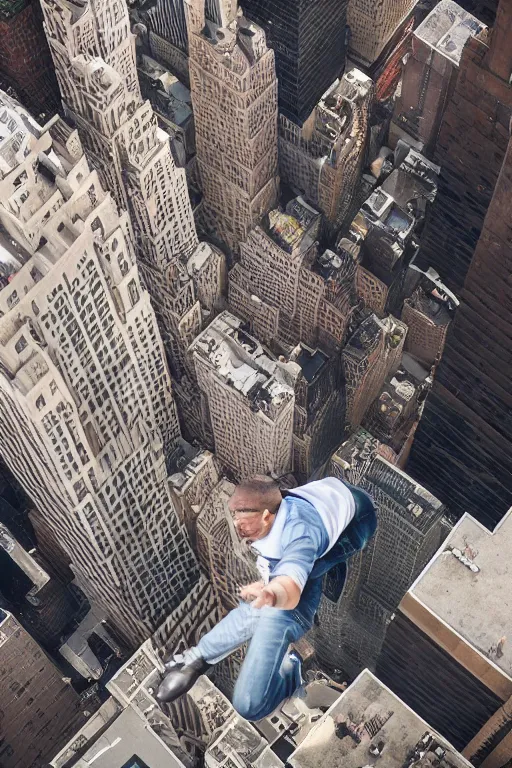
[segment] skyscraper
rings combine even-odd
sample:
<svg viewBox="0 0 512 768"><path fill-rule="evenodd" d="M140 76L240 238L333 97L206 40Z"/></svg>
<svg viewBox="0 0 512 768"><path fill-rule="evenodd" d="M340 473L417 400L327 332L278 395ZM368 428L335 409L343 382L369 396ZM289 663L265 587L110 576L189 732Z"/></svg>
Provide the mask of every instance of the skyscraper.
<svg viewBox="0 0 512 768"><path fill-rule="evenodd" d="M353 60L365 66L370 66L375 63L402 24L407 18L419 0L373 0L369 2L365 0L351 0L348 4L347 18L351 33L349 50Z"/></svg>
<svg viewBox="0 0 512 768"><path fill-rule="evenodd" d="M0 298L0 330L2 366L0 377L0 450L6 462L42 513L45 525L66 550L79 582L91 599L95 600L130 644L158 626L193 588L199 577L194 556L175 513L168 488L165 458L172 459L180 434L163 348L149 297L141 285L135 261L133 239L127 213L119 215L111 196L103 191L96 172L90 172L77 135L60 120L43 129L5 95L0 110L2 124L8 128L1 144L0 221L21 249L15 256L17 273L4 277Z"/></svg>
<svg viewBox="0 0 512 768"><path fill-rule="evenodd" d="M277 75L279 86L279 110L282 115L300 125L307 119L322 96L337 78L342 75L345 65L347 29L346 31L348 0L250 0L242 0L241 5L247 17L261 26L266 32L268 45L275 50Z"/></svg>
<svg viewBox="0 0 512 768"><path fill-rule="evenodd" d="M459 749L467 747L489 720L512 697L512 678L511 671L512 647L508 640L512 623L510 601L512 574L508 559L503 557L512 540L512 510L492 534L468 514L462 518L403 598L389 627L377 668L378 676L410 706L436 727ZM510 718L498 732L488 734L488 740L480 744L480 758L473 764L505 766L510 755L505 741L491 756L501 737L508 733L508 747L510 751Z"/></svg>
<svg viewBox="0 0 512 768"><path fill-rule="evenodd" d="M267 47L264 30L237 14L236 3L223 0L219 4L219 23L205 22L205 0L187 0L188 17L190 82L195 120L197 157L203 193L201 212L202 225L215 241L226 246L233 253L237 252L239 244L246 240L252 228L277 201L277 86L274 63L274 52Z"/></svg>
<svg viewBox="0 0 512 768"><path fill-rule="evenodd" d="M237 478L259 473L281 475L292 469L292 436L295 398L294 391L295 378L301 369L295 363L281 363L270 358L265 352L258 341L243 331L243 322L226 311L220 315L195 339L190 348L195 367L197 382L202 395L204 417L211 421L216 455L223 465L229 468Z"/></svg>
<svg viewBox="0 0 512 768"><path fill-rule="evenodd" d="M343 343L355 293L355 278L357 263L349 243L348 251L341 248L339 254L329 250L319 253L318 242L321 215L301 199L291 200L285 210L273 209L260 225L256 226L242 244L240 263L235 265L229 275L229 303L234 312L249 322L257 338L279 351L289 351L301 341L313 348L319 346L326 352L338 351Z"/></svg>
<svg viewBox="0 0 512 768"><path fill-rule="evenodd" d="M44 112L49 118L58 110L60 101L58 87L53 68L51 56L41 26L39 1L35 0L0 0L0 88L12 87L26 107L37 115Z"/></svg>
<svg viewBox="0 0 512 768"><path fill-rule="evenodd" d="M196 297L194 281L188 272L187 262L199 245L187 188L185 169L176 167L171 153L168 137L159 127L151 105L141 99L135 59L135 47L125 0L89 0L85 3L59 0L42 0L46 29L67 114L76 126L91 164L97 169L104 186L110 190L118 205L129 212L136 237L138 263L153 300L173 369L178 378L182 375L184 350L201 328L201 309ZM215 262L223 257L212 251L211 257ZM202 268L208 269L208 261L203 259Z"/></svg>
<svg viewBox="0 0 512 768"><path fill-rule="evenodd" d="M424 268L433 267L450 290L459 293L462 289L487 213L507 150L510 134L510 121L512 114L512 88L510 84L510 74L512 70L512 48L510 44L510 26L512 15L512 5L506 0L502 0L492 33L484 31L476 37L469 38L462 52L457 79L444 113L435 152L434 159L441 167L437 197L422 239L418 263Z"/></svg>
<svg viewBox="0 0 512 768"><path fill-rule="evenodd" d="M407 330L405 324L390 315L382 320L371 312L361 323L349 338L342 352L343 369L345 381L346 415L347 424L354 428L360 425L366 413L378 394L387 377L398 369Z"/></svg>
<svg viewBox="0 0 512 768"><path fill-rule="evenodd" d="M508 209L510 177L512 166L512 141L509 147L465 282L460 303L449 331L443 356L416 435L409 463L410 472L445 501L454 515L460 518L466 511L492 529L512 505L512 471L510 422L512 390L512 380L508 362L511 348L509 329L512 319L510 300L511 223Z"/></svg>

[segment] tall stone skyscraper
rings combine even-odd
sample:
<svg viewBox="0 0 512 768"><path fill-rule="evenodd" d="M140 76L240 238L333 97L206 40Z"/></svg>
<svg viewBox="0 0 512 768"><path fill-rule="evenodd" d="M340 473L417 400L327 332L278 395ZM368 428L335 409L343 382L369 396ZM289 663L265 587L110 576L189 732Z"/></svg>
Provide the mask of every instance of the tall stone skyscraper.
<svg viewBox="0 0 512 768"><path fill-rule="evenodd" d="M419 0L369 0L350 0L348 4L347 20L350 27L350 54L352 59L364 66L369 66L374 64L405 20L414 9Z"/></svg>
<svg viewBox="0 0 512 768"><path fill-rule="evenodd" d="M264 31L238 14L235 0L222 0L218 5L219 26L210 21L205 22L205 0L187 0L188 17L190 82L195 120L197 157L204 197L202 203L202 222L209 234L232 252L237 252L239 244L246 239L251 229L276 202L278 189L277 166L277 86L273 51L267 47Z"/></svg>
<svg viewBox="0 0 512 768"><path fill-rule="evenodd" d="M128 642L135 643L157 628L193 589L199 578L196 561L175 510L168 487L165 457L172 458L180 433L163 347L147 292L142 288L136 264L132 232L126 212L119 215L111 195L103 191L95 171L91 173L76 133L60 120L42 129L14 102L3 94L0 104L0 123L7 129L0 144L0 222L22 250L12 255L11 275L3 274L0 295L0 454L41 512L46 528L67 552L80 585Z"/></svg>
<svg viewBox="0 0 512 768"><path fill-rule="evenodd" d="M201 328L201 311L191 273L201 282L200 272L209 270L208 259L201 258L201 267L197 271L198 258L192 266L187 263L199 244L187 188L185 170L175 166L167 136L159 127L151 105L141 99L137 75L134 38L130 31L129 17L125 0L88 0L84 2L57 0L42 0L47 35L53 55L66 113L77 127L89 160L98 171L104 187L110 190L118 205L130 213L136 237L138 262L154 303L175 374L179 377L183 370L183 351ZM211 261L218 262L219 254L210 252Z"/></svg>
<svg viewBox="0 0 512 768"><path fill-rule="evenodd" d="M264 28L268 43L275 51L277 76L279 85L279 111L287 118L300 125L307 119L322 96L337 78L342 75L345 65L347 31L346 29L348 0L267 0L242 0L241 5L247 17Z"/></svg>

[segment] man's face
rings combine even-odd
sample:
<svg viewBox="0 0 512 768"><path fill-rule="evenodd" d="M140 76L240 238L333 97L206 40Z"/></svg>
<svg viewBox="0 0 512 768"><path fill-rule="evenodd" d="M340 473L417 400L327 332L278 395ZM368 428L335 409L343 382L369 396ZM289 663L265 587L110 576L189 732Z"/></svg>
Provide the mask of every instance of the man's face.
<svg viewBox="0 0 512 768"><path fill-rule="evenodd" d="M265 537L271 528L274 517L268 510L260 509L258 503L258 499L252 494L237 490L230 499L228 506L234 522L235 527L239 536L243 539L254 541Z"/></svg>

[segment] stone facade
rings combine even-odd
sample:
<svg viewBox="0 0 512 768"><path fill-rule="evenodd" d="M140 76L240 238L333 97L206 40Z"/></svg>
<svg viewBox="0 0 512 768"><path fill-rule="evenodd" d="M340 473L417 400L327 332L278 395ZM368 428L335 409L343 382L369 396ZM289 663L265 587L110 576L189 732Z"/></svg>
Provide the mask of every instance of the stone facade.
<svg viewBox="0 0 512 768"><path fill-rule="evenodd" d="M110 189L118 205L129 212L136 236L138 261L155 306L173 371L179 379L184 373L184 350L202 326L201 306L196 298L194 280L188 275L187 261L193 254L198 242L187 186L185 169L176 167L167 136L160 128L150 104L141 100L135 57L135 42L130 30L129 18L125 0L118 0L113 4L97 0L90 0L85 4L63 4L61 0L43 0L45 24L67 113L77 127L90 161L98 171L104 187ZM221 254L212 251L212 260L222 260Z"/></svg>
<svg viewBox="0 0 512 768"><path fill-rule="evenodd" d="M349 51L352 59L365 66L372 65L379 57L399 28L407 18L417 4L417 0L350 0L348 5L347 20L351 33Z"/></svg>
<svg viewBox="0 0 512 768"><path fill-rule="evenodd" d="M0 146L2 167L0 219L8 233L24 250L17 256L21 261L16 274L4 282L0 297L1 378L0 447L6 463L44 515L44 524L66 551L83 590L100 606L129 644L156 628L193 588L199 576L195 559L173 507L167 484L165 456L170 460L177 450L180 431L164 351L149 296L140 283L128 214L119 215L111 196L103 191L96 172L90 172L77 135L59 120L45 131L6 96L2 97L0 113L11 130Z"/></svg>
<svg viewBox="0 0 512 768"><path fill-rule="evenodd" d="M276 202L278 189L277 166L277 85L274 63L274 52L267 46L263 30L236 13L235 3L223 15L223 24L219 26L210 22L204 27L204 0L191 0L187 4L189 20L190 83L196 130L197 159L203 195L200 218L203 227L217 243L224 245L232 254L237 253L240 243L246 240L251 229Z"/></svg>
<svg viewBox="0 0 512 768"><path fill-rule="evenodd" d="M288 352L301 342L313 348L319 346L327 352L338 351L343 342L355 292L355 277L356 263L351 247L336 254L329 250L319 255L317 239L320 223L320 214L299 198L290 202L285 211L272 210L261 226L255 227L240 248L241 260L229 273L229 303L234 312L248 321L256 336L263 342Z"/></svg>
<svg viewBox="0 0 512 768"><path fill-rule="evenodd" d="M345 383L346 413L346 425L354 428L360 425L365 415L379 393L382 386L387 377L396 372L399 366L407 330L406 325L390 315L382 320L371 312L349 338L342 352L342 360Z"/></svg>
<svg viewBox="0 0 512 768"><path fill-rule="evenodd" d="M192 343L190 350L194 363L198 386L202 396L204 418L211 420L216 456L237 478L264 473L278 476L290 471L292 466L292 436L295 398L294 391L295 378L300 370L296 364L276 362L266 355L259 342L243 331L242 321L224 311Z"/></svg>

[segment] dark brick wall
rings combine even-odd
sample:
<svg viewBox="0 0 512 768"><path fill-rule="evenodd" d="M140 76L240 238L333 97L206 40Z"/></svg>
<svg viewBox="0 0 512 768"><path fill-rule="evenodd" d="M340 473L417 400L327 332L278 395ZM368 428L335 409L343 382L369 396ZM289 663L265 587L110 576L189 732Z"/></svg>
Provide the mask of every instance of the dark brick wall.
<svg viewBox="0 0 512 768"><path fill-rule="evenodd" d="M419 259L421 264L435 267L448 287L456 292L461 291L493 193L508 144L510 118L512 113L512 87L488 68L492 58L492 49L480 39L471 39L464 51L454 92L446 108L434 159L442 168L436 201L423 238Z"/></svg>
<svg viewBox="0 0 512 768"><path fill-rule="evenodd" d="M288 118L299 124L305 120L328 87L343 73L345 62L346 13L348 0L241 0L241 5L246 16L260 25L266 31L268 45L274 49L279 90L279 110Z"/></svg>
<svg viewBox="0 0 512 768"><path fill-rule="evenodd" d="M377 666L376 672L379 679L459 750L463 749L501 705L502 701L449 655L438 646L399 611L389 626L383 648Z"/></svg>
<svg viewBox="0 0 512 768"><path fill-rule="evenodd" d="M424 413L417 431L407 470L422 482L450 507L451 512L457 517L468 511L490 528L494 527L512 505L512 217L510 213L510 202L512 198L512 144L511 140L490 207L460 296L461 303L450 329L443 358L438 369L433 390L427 399Z"/></svg>
<svg viewBox="0 0 512 768"><path fill-rule="evenodd" d="M0 625L0 710L1 718L0 765L4 768L38 768L54 757L57 753L85 722L85 718L81 712L79 695L62 679L62 674L27 632L19 626L12 616Z"/></svg>
<svg viewBox="0 0 512 768"><path fill-rule="evenodd" d="M38 4L34 2L24 7L20 12L8 19L3 19L0 15L0 73L2 80L13 87L24 106L36 116L43 112L50 118L57 110L60 103L59 91L53 67L51 56L44 33Z"/></svg>

